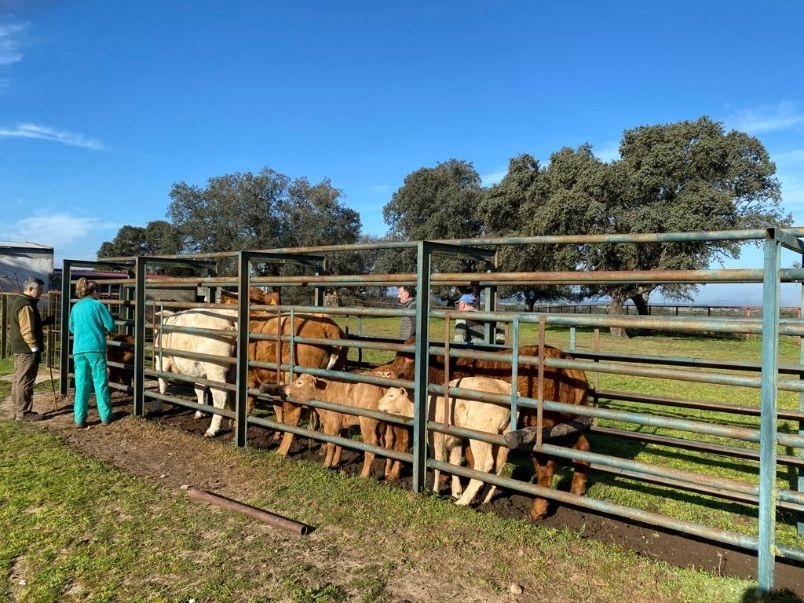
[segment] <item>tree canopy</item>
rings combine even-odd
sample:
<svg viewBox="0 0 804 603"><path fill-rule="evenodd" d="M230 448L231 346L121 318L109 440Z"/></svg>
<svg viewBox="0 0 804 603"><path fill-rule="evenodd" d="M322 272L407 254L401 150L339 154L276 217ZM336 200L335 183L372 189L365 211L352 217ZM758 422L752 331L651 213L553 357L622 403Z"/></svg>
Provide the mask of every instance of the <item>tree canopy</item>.
<svg viewBox="0 0 804 603"><path fill-rule="evenodd" d="M500 183L484 189L472 163L454 158L410 173L382 210L388 229L386 240L470 239L485 236L516 236L682 232L746 229L790 225L792 216L784 212L775 167L761 141L740 131L725 131L723 125L704 116L695 121L643 126L624 131L617 159L606 164L593 154L591 145L558 149L544 166L526 153L510 159L508 171ZM145 227L123 226L113 241L104 243L98 256L123 256L283 248L355 243L360 239L360 215L341 203L341 192L326 179L314 185L304 178L292 179L267 167L256 174L245 172L210 178L205 188L180 182L172 186L167 214L171 222L155 221ZM502 271L602 271L700 269L715 261L739 257L740 247L735 241L682 243L536 245L505 248L499 254ZM694 288L689 285L653 284L559 287L533 283L511 290L524 296L530 310L538 300L610 297L614 313L630 298L643 313L654 289L669 298L688 299ZM415 253L395 249L367 254L341 253L328 258L330 271L408 272L415 270ZM482 269L471 259L437 258L435 269L466 272Z"/></svg>
<svg viewBox="0 0 804 603"><path fill-rule="evenodd" d="M383 209L384 220L390 226L389 237L393 240L421 240L474 238L483 234L483 223L477 216L477 205L482 195L481 178L469 162L452 159L430 168L422 168L406 176L403 186L398 189ZM389 273L412 271L415 266L415 254L411 251L392 250L383 254L377 263L378 269ZM451 262L442 262L441 266L447 266Z"/></svg>
<svg viewBox="0 0 804 603"><path fill-rule="evenodd" d="M698 121L639 127L625 132L620 147L620 158L608 164L596 159L587 144L575 150L566 148L554 153L544 169L528 154L511 160L508 173L501 183L487 189L479 211L490 234L499 235L612 234L728 230L790 224L791 217L782 211L778 180L774 179L775 167L759 140L740 132L724 132L723 125L703 116ZM561 249L544 246L535 255L526 250L509 252L504 259L521 270L604 270L700 269L721 258L739 257L740 249L737 243L719 241L714 242L583 245ZM624 285L588 287L575 291L584 297L607 295L612 298L612 312L618 312L625 300L631 299L641 311L646 311L649 294L658 287L666 297L687 298L692 290L689 285ZM529 302L535 293L548 300L561 290L523 288Z"/></svg>
<svg viewBox="0 0 804 603"><path fill-rule="evenodd" d="M162 220L150 221L144 228L128 225L121 227L114 239L103 243L97 254L99 258L106 257L125 257L143 255L173 255L181 252L181 234L172 224Z"/></svg>

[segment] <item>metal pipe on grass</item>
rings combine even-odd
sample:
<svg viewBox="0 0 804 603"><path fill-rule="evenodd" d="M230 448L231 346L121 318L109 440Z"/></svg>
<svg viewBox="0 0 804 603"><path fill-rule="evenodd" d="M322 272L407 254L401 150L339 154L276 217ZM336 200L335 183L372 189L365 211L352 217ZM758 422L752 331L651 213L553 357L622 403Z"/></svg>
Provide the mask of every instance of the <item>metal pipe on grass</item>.
<svg viewBox="0 0 804 603"><path fill-rule="evenodd" d="M272 525L300 535L306 535L311 531L312 527L305 524L262 509L257 508L207 491L200 490L193 488L188 488L187 493L192 498L216 505L226 509L240 512Z"/></svg>

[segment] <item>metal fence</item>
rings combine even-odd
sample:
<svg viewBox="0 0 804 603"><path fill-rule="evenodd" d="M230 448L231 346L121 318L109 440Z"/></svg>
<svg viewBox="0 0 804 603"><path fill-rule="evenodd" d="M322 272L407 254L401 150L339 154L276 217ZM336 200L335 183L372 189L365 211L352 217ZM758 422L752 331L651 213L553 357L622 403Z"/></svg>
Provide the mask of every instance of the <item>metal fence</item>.
<svg viewBox="0 0 804 603"><path fill-rule="evenodd" d="M514 490L757 552L760 591L772 589L775 557L804 562L804 547L778 542L777 516L804 535L804 454L804 367L802 360L781 364L777 356L782 338L796 340L804 331L799 312L783 316L779 303L779 283L804 280L802 268L781 268L782 250L791 250L797 263L804 249L799 239L804 229L518 238L339 246L168 257L114 258L132 268L137 277L124 285L128 292L118 314L119 326L134 334L134 414L143 416L148 400L162 401L233 418L236 445L245 446L249 428L275 429L413 463L413 490L424 489L426 468L438 468ZM579 407L559 400L514 395L505 402L516 408L569 414L591 422L591 451L575 450L537 439L535 451L571 462L589 463L594 473L662 488L669 496L693 494L702 506L738 504L748 518L756 512L755 530L747 532L715 527L633 506L571 494L527 482L437 462L427 454L427 432L432 429L500 444L501 439L428 421L424 412L428 395L442 391L443 384L429 382L427 361L434 356L482 358L506 353L516 368L521 341L527 332L543 342L558 329L568 333L570 357L529 358L543 370L583 370L592 382L594 404ZM147 336L150 315L156 307L184 308L195 304L153 300L155 290L168 286L202 290L209 304L220 287L233 287L242 293L253 287L295 288L307 292L308 303L270 307L250 304L245 294L239 299L233 380L226 384L200 381L204 385L232 392L235 410L209 408L183 398L155 393L149 382L156 377L178 379L155 370L147 355L157 353ZM315 400L308 405L410 425L413 433L413 452L402 453L268 419L246 416L247 396L275 399L248 385L248 370L259 367L412 389L416 413L412 421ZM626 243L635 244L719 240L764 242L764 263L761 268L734 270L510 273L504 272L447 273L433 271L433 259L447 253L493 262L497 248L507 245ZM763 311L760 316L623 315L496 312L497 287L534 282L542 284L693 283L763 283ZM307 315L321 312L344 324L354 325L345 339L333 341L351 348L353 366L371 368L370 354L415 353L415 379L411 382L380 376L306 368L280 362L263 366L248 354L248 344L256 339L248 318L258 312ZM577 335L611 328L694 335L753 336L759 340L756 359L733 359L671 356L658 349L651 354L577 347ZM488 323L486 347L469 348L451 345L442 324L464 315L449 309L433 307L426 292L444 286L481 288L485 306L470 317ZM329 253L376 251L380 247L414 249L417 255L416 273L373 275L328 274L322 268ZM404 284L416 285L419 292L417 309L324 306L324 291L329 288L393 287ZM370 332L371 319L412 315L419 337L409 345L391 335ZM742 404L685 394L684 384L753 392ZM599 387L600 381L616 375L652 382L672 382L676 395L657 394L655 388ZM160 280L149 276L154 268L175 264L198 267L204 276ZM304 268L299 275L254 276L259 264L296 262ZM65 260L62 312L69 316L71 270L88 264ZM498 323L507 327L508 345L497 345L489 338ZM61 331L62 366L68 361L69 335ZM291 334L277 338L292 345L310 341ZM232 268L222 275L208 267L222 261ZM634 458L645 451L670 450L670 454L650 454L647 461ZM459 395L492 401L488 395L459 390ZM725 477L713 468L728 463L734 476ZM623 442L639 446L639 451L623 452ZM62 391L66 394L68 371L62 371ZM673 460L681 455L688 461L681 469Z"/></svg>

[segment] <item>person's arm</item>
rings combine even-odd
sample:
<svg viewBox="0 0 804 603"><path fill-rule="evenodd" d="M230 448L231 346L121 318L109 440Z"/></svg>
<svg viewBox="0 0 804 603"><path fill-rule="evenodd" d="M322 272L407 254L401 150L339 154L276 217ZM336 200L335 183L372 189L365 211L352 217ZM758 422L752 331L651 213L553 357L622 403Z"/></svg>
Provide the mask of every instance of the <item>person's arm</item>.
<svg viewBox="0 0 804 603"><path fill-rule="evenodd" d="M463 343L467 343L469 341L468 336L468 327L466 319L457 319L455 325L455 332L454 341Z"/></svg>
<svg viewBox="0 0 804 603"><path fill-rule="evenodd" d="M114 331L115 327L114 319L110 312L105 304L101 304L101 315L103 326L108 333Z"/></svg>

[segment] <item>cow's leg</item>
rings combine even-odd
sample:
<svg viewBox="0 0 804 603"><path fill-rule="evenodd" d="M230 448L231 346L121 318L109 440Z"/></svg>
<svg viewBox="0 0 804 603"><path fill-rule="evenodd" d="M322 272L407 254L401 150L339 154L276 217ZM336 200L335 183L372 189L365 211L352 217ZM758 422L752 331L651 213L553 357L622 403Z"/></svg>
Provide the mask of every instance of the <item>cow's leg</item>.
<svg viewBox="0 0 804 603"><path fill-rule="evenodd" d="M474 470L489 473L493 467L494 461L492 446L487 443L476 440L470 440L469 445L473 452L474 464ZM456 502L457 505L467 506L471 504L477 494L483 486L483 482L472 478L463 494Z"/></svg>
<svg viewBox="0 0 804 603"><path fill-rule="evenodd" d="M207 437L214 437L219 433L223 416L214 413L209 427L204 435ZM213 406L218 409L224 409L226 406L227 392L222 390L212 389Z"/></svg>
<svg viewBox="0 0 804 603"><path fill-rule="evenodd" d="M151 413L162 413L162 401L157 399L151 402ZM167 385L167 381L163 378L159 377L158 380L158 389L159 393L163 395L166 393ZM161 370L159 367L155 370Z"/></svg>
<svg viewBox="0 0 804 603"><path fill-rule="evenodd" d="M533 453L532 459L537 485L547 488L551 487L556 464L555 460L539 453ZM537 496L534 500L533 505L529 514L532 521L538 521L544 518L548 509L548 500Z"/></svg>
<svg viewBox="0 0 804 603"><path fill-rule="evenodd" d="M429 440L435 461L443 461L445 456L444 441L444 434L430 431ZM440 488L441 470L437 468L434 471L433 491L436 495L440 493Z"/></svg>
<svg viewBox="0 0 804 603"><path fill-rule="evenodd" d="M492 453L495 459L495 463L493 469L496 475L500 475L506 463L508 455L510 451L506 446L494 446ZM495 485L492 485L481 503L486 504L490 502L496 492L497 487Z"/></svg>
<svg viewBox="0 0 804 603"><path fill-rule="evenodd" d="M275 421L278 423L284 423L283 418L283 407L281 403L272 405L275 415ZM273 435L273 440L278 441L282 438L283 432L279 431L275 431Z"/></svg>
<svg viewBox="0 0 804 603"><path fill-rule="evenodd" d="M197 403L200 405L206 405L206 387L202 385L195 385L194 389L197 399ZM195 420L201 419L205 415L199 410L197 410L194 415Z"/></svg>
<svg viewBox="0 0 804 603"><path fill-rule="evenodd" d="M460 466L462 460L463 452L462 439L449 436L444 436L444 444L448 453L448 462L453 465ZM453 498L460 498L463 492L463 488L459 476L453 473L451 476L451 493Z"/></svg>
<svg viewBox="0 0 804 603"><path fill-rule="evenodd" d="M378 432L380 429L380 423L377 421L361 417L360 420L361 433L364 443L375 446L379 444L379 437ZM364 454L364 460L361 477L367 478L371 476L371 471L376 455L375 453L366 451Z"/></svg>
<svg viewBox="0 0 804 603"><path fill-rule="evenodd" d="M286 425L297 426L299 422L301 414L301 407L290 403L284 403L282 411L283 423ZM294 435L292 432L285 432L277 452L282 456L287 456L291 447Z"/></svg>
<svg viewBox="0 0 804 603"><path fill-rule="evenodd" d="M393 442L393 449L399 452L407 452L409 447L410 435L409 430L405 427L393 425L390 429ZM398 480L400 475L402 462L398 460L387 459L390 461L390 473L389 470L389 463L386 461L386 481L394 481Z"/></svg>
<svg viewBox="0 0 804 603"><path fill-rule="evenodd" d="M574 469L570 492L574 494L581 496L586 493L587 473L589 467L589 463L584 461L573 461ZM591 449L589 443L584 435L580 435L572 448L583 452L587 452Z"/></svg>
<svg viewBox="0 0 804 603"><path fill-rule="evenodd" d="M331 468L335 466L335 445L330 442L326 442L324 447L325 451L324 467ZM338 462L340 460L338 457Z"/></svg>
<svg viewBox="0 0 804 603"><path fill-rule="evenodd" d="M395 443L395 435L391 424L381 423L381 426L383 447L389 450L394 449ZM385 479L389 480L394 460L386 456L384 464L384 471Z"/></svg>

